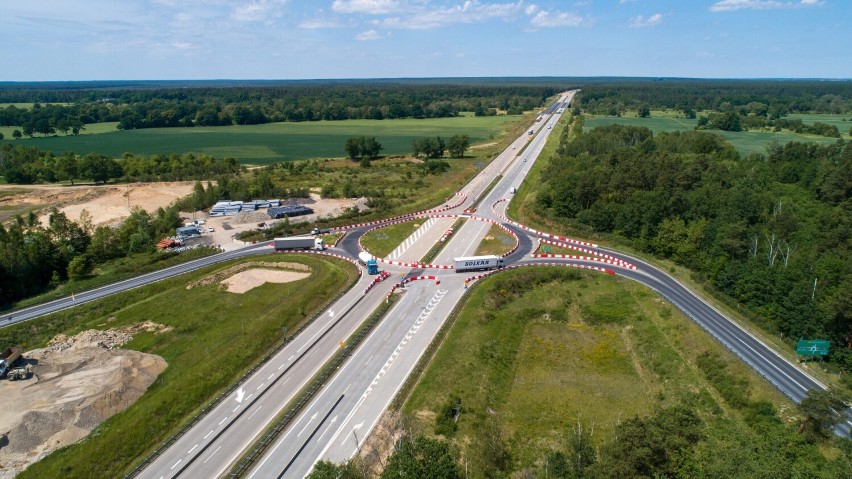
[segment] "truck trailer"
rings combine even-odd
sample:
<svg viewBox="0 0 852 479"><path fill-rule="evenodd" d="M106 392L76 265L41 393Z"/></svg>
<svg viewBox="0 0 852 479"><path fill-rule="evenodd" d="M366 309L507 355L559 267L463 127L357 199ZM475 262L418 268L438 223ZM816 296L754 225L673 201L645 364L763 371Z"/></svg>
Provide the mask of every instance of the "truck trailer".
<svg viewBox="0 0 852 479"><path fill-rule="evenodd" d="M494 255L483 255L485 256L462 257L454 258L456 272L472 271L489 270L503 267L504 261L502 257Z"/></svg>
<svg viewBox="0 0 852 479"><path fill-rule="evenodd" d="M378 264L376 259L369 253L365 251L359 253L358 259L361 263L366 266L369 275L373 275L378 274Z"/></svg>
<svg viewBox="0 0 852 479"><path fill-rule="evenodd" d="M6 377L6 375L13 366L17 360L21 357L22 353L22 349L16 346L7 348L0 356L0 378Z"/></svg>
<svg viewBox="0 0 852 479"><path fill-rule="evenodd" d="M306 249L323 250L324 248L321 238L315 238L311 236L304 236L300 237L274 238L272 245L276 251L285 250Z"/></svg>

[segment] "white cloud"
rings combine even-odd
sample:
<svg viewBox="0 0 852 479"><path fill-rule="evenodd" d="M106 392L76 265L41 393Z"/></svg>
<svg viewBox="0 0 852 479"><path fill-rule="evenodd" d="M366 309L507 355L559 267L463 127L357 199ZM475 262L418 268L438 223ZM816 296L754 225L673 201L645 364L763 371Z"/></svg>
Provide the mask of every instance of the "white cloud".
<svg viewBox="0 0 852 479"><path fill-rule="evenodd" d="M820 0L801 0L797 2L773 0L720 0L710 6L710 12L728 12L740 10L756 10L779 9L820 6L823 2Z"/></svg>
<svg viewBox="0 0 852 479"><path fill-rule="evenodd" d="M301 22L298 26L298 28L305 29L321 29L336 28L343 27L340 23L334 20L329 19L325 19L319 18L320 19L306 20Z"/></svg>
<svg viewBox="0 0 852 479"><path fill-rule="evenodd" d="M377 31L372 29L367 31L360 33L356 35L355 39L359 41L368 41L377 40L381 38Z"/></svg>
<svg viewBox="0 0 852 479"><path fill-rule="evenodd" d="M588 24L588 21L582 17L573 13L554 11L553 12L542 10L535 15L530 21L531 25L538 28L573 27L578 27Z"/></svg>
<svg viewBox="0 0 852 479"><path fill-rule="evenodd" d="M630 26L634 28L638 28L651 27L656 26L662 23L663 15L659 13L657 13L645 18L641 14L631 19Z"/></svg>
<svg viewBox="0 0 852 479"><path fill-rule="evenodd" d="M534 15L537 11L538 13L539 8L536 4L531 4L526 7L525 12L528 15Z"/></svg>
<svg viewBox="0 0 852 479"><path fill-rule="evenodd" d="M360 13L373 15L386 14L403 10L403 5L397 0L334 0L332 6L332 10L339 13Z"/></svg>
<svg viewBox="0 0 852 479"><path fill-rule="evenodd" d="M251 22L252 21L265 21L282 16L282 7L286 4L286 0L253 0L234 7L231 14L231 18L235 20Z"/></svg>
<svg viewBox="0 0 852 479"><path fill-rule="evenodd" d="M478 23L493 19L509 19L515 16L525 9L523 0L513 3L482 3L477 0L466 0L463 4L444 8L419 8L411 15L407 17L391 17L383 19L380 24L386 27L412 29L433 29L452 24L467 23Z"/></svg>

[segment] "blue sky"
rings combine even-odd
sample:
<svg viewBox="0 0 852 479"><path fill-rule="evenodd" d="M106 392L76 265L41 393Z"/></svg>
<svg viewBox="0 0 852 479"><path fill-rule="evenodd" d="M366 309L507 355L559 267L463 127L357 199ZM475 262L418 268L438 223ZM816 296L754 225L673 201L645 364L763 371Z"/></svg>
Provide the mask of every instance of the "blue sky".
<svg viewBox="0 0 852 479"><path fill-rule="evenodd" d="M721 78L852 78L852 0L539 0L56 0L6 1L0 10L0 81L148 79L271 79L496 76L667 76Z"/></svg>

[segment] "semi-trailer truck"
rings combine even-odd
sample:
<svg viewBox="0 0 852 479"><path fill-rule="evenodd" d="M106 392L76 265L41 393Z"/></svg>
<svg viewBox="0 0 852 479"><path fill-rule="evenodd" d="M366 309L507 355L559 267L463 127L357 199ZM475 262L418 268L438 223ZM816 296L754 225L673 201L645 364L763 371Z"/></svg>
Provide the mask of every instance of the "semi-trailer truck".
<svg viewBox="0 0 852 479"><path fill-rule="evenodd" d="M502 257L494 255L483 255L485 256L462 257L454 258L456 272L489 270L503 267L504 261Z"/></svg>
<svg viewBox="0 0 852 479"><path fill-rule="evenodd" d="M272 245L276 251L282 250L305 249L323 250L324 248L321 238L315 238L311 236L305 236L301 237L274 238Z"/></svg>
<svg viewBox="0 0 852 479"><path fill-rule="evenodd" d="M15 346L6 349L0 356L0 378L6 377L6 375L21 355L23 350L19 347Z"/></svg>
<svg viewBox="0 0 852 479"><path fill-rule="evenodd" d="M361 263L366 266L369 275L373 275L378 274L378 264L376 259L368 252L363 251L359 253L358 258Z"/></svg>

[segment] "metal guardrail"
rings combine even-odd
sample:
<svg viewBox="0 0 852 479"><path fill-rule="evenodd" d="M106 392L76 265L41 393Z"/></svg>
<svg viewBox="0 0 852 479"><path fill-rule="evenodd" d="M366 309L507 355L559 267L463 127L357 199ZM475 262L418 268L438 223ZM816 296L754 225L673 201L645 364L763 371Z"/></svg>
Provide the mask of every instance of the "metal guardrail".
<svg viewBox="0 0 852 479"><path fill-rule="evenodd" d="M228 397L252 376L257 370L261 368L283 349L287 345L324 313L326 308L337 301L346 294L358 283L357 279L350 286L333 298L322 305L312 317L289 335L281 339L262 360L258 362L226 390L209 403L185 425L164 442L153 452L139 463L131 472L126 475L125 479L137 477L142 471L211 411L217 407L222 401Z"/></svg>
<svg viewBox="0 0 852 479"><path fill-rule="evenodd" d="M355 333L348 340L335 357L330 360L326 365L313 379L307 389L303 391L295 401L290 409L270 428L265 436L255 444L254 448L248 453L232 468L226 477L235 478L242 478L274 442L277 438L291 423L350 355L366 336L381 320L394 304L395 300L382 302Z"/></svg>

